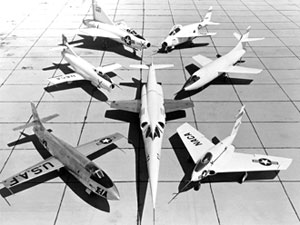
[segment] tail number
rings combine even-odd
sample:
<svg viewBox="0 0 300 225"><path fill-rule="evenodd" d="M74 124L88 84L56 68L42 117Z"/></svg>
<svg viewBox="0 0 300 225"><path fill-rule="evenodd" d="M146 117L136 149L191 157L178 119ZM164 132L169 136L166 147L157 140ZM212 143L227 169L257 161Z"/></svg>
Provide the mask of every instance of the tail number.
<svg viewBox="0 0 300 225"><path fill-rule="evenodd" d="M191 133L187 132L189 133L185 133L184 135L190 142L196 146L202 145L202 143L198 140L195 138L196 137L191 134Z"/></svg>

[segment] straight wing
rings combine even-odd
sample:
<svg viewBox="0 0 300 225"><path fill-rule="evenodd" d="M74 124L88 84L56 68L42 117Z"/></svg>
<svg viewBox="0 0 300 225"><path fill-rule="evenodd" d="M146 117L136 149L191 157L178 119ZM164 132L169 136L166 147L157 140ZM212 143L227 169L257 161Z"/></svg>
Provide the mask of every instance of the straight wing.
<svg viewBox="0 0 300 225"><path fill-rule="evenodd" d="M179 100L165 99L164 102L165 112L168 113L175 111L184 109L189 108L194 106L193 102L189 100Z"/></svg>
<svg viewBox="0 0 300 225"><path fill-rule="evenodd" d="M24 170L15 175L10 177L2 182L7 189L14 187L23 183L39 177L46 174L64 167L64 165L58 160L54 157L52 156L36 164L35 165Z"/></svg>
<svg viewBox="0 0 300 225"><path fill-rule="evenodd" d="M122 67L123 66L117 63L112 63L114 64L110 64L103 66L97 67L97 70L101 71L103 74L110 72L111 72Z"/></svg>
<svg viewBox="0 0 300 225"><path fill-rule="evenodd" d="M114 134L103 137L81 145L77 146L76 149L87 157L109 145L115 142L124 137L124 136L119 133L114 133Z"/></svg>
<svg viewBox="0 0 300 225"><path fill-rule="evenodd" d="M179 135L195 164L196 163L197 163L200 158L212 147L215 145L209 140L201 133L197 130L187 123L184 123L184 124L177 128L177 132Z"/></svg>
<svg viewBox="0 0 300 225"><path fill-rule="evenodd" d="M108 38L116 40L120 40L120 37L112 33L101 29L93 28L87 28L83 29L80 29L79 32L80 33L84 35L95 37L99 37Z"/></svg>
<svg viewBox="0 0 300 225"><path fill-rule="evenodd" d="M198 64L203 67L204 66L208 64L214 60L212 60L206 57L199 54L199 55L194 56L192 57L194 61Z"/></svg>
<svg viewBox="0 0 300 225"><path fill-rule="evenodd" d="M140 100L126 100L122 101L113 101L110 106L113 108L117 109L131 112L138 113L140 112L141 104Z"/></svg>
<svg viewBox="0 0 300 225"><path fill-rule="evenodd" d="M54 84L58 84L66 82L70 82L82 80L86 80L83 77L78 74L74 73L66 75L62 75L51 78L48 78L49 82L50 82Z"/></svg>
<svg viewBox="0 0 300 225"><path fill-rule="evenodd" d="M263 70L261 69L251 68L239 66L228 66L230 67L223 68L218 71L218 72L223 73L242 73L257 74L261 72Z"/></svg>
<svg viewBox="0 0 300 225"><path fill-rule="evenodd" d="M240 172L266 171L284 170L288 168L292 161L292 159L280 157L264 155L254 154L237 153L233 152L231 156L225 159L220 158L214 162L210 169L215 171L217 173Z"/></svg>

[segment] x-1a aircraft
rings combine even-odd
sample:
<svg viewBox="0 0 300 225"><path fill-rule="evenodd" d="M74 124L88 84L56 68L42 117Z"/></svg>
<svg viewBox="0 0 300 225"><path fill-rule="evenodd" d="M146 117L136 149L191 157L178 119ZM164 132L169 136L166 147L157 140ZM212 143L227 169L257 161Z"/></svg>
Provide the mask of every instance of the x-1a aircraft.
<svg viewBox="0 0 300 225"><path fill-rule="evenodd" d="M240 181L242 183L247 179L248 173L253 172L275 171L286 170L292 162L292 159L285 158L266 155L254 154L236 153L235 148L232 144L236 136L241 123L245 107L243 106L239 112L231 134L227 137L215 145L201 133L187 123L180 126L177 131L188 151L195 165L192 173L190 182L196 182L195 190L199 190L201 182L206 177L215 175L219 173L235 173L242 172L243 174Z"/></svg>
<svg viewBox="0 0 300 225"><path fill-rule="evenodd" d="M112 72L112 71L121 67L121 65L116 63L103 66L95 67L86 61L76 54L72 48L68 43L67 38L62 34L62 41L65 48L61 51L62 56L70 65L75 72L75 73L53 77L48 79L52 84L58 84L66 82L70 83L76 81L82 80L86 80L90 81L92 85L93 85L100 90L102 88L106 89L107 91L111 91L116 85L106 73Z"/></svg>
<svg viewBox="0 0 300 225"><path fill-rule="evenodd" d="M163 135L166 121L166 113L188 108L193 107L193 103L191 101L183 100L164 100L162 87L157 82L155 73L155 69L161 69L174 66L169 64L153 65L153 63L149 65L130 65L134 68L145 69L149 70L147 82L146 84L142 86L141 93L141 100L117 101L112 102L111 107L122 110L132 112L139 113L140 121L140 129L141 129L145 147L146 156L149 178L152 195L153 209L155 209L155 205L158 181L160 160Z"/></svg>
<svg viewBox="0 0 300 225"><path fill-rule="evenodd" d="M115 185L106 173L93 162L88 157L123 137L121 134L117 133L93 141L76 147L73 147L67 143L61 140L46 130L42 123L50 120L58 116L58 114L56 114L40 119L36 110L35 104L31 103L33 119L33 121L25 125L20 126L14 129L15 130L24 129L33 126L33 130L40 142L49 152L52 156L16 174L1 182L13 194L12 189L23 183L27 182L60 169L64 167L64 168L86 187L86 192L89 194L94 193L109 200L119 200L119 193Z"/></svg>
<svg viewBox="0 0 300 225"><path fill-rule="evenodd" d="M205 32L201 30L204 28L208 25L217 25L220 23L211 22L212 8L213 7L210 7L207 14L205 15L204 19L200 22L191 24L184 26L177 24L173 26L168 35L162 42L161 45L161 50L167 52L173 49L178 45L182 44L186 42L192 42L193 39L200 37L212 36L216 34L216 33Z"/></svg>
<svg viewBox="0 0 300 225"><path fill-rule="evenodd" d="M238 66L235 64L239 63L242 57L246 52L246 43L253 41L263 40L265 38L249 38L249 32L251 27L249 26L245 34L241 35L237 33L234 33L234 36L239 40L237 45L227 54L218 58L214 61L208 58L201 55L197 55L193 57L193 60L203 68L196 71L186 82L183 87L183 91L190 91L198 89L202 87L210 82L219 76L225 73L242 73L257 74L261 72L261 69L257 69Z"/></svg>
<svg viewBox="0 0 300 225"><path fill-rule="evenodd" d="M134 56L136 54L136 50L140 50L149 48L151 46L150 42L146 40L146 39L131 28L127 26L127 24L123 21L116 23L111 20L105 13L101 6L97 2L97 0L92 0L93 15L93 19L86 19L82 22L88 27L84 29L80 29L80 33L86 35L91 36L95 39L98 37L106 38L114 40L129 47L133 49Z"/></svg>

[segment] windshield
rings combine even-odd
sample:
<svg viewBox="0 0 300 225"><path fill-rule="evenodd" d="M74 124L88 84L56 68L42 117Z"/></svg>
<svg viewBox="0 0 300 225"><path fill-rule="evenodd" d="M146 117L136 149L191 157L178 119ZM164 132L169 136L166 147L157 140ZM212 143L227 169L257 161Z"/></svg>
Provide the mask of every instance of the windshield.
<svg viewBox="0 0 300 225"><path fill-rule="evenodd" d="M131 34L134 35L134 36L139 38L145 40L145 38L137 33L135 30L131 29L127 29L126 31Z"/></svg>
<svg viewBox="0 0 300 225"><path fill-rule="evenodd" d="M201 78L195 75L194 75L190 77L186 82L184 86L185 87L186 87L194 83L200 79Z"/></svg>
<svg viewBox="0 0 300 225"><path fill-rule="evenodd" d="M93 162L89 162L85 167L87 171L89 171L91 174L90 178L99 184L106 188L109 188L113 186L113 184L111 180L104 171L97 167Z"/></svg>
<svg viewBox="0 0 300 225"><path fill-rule="evenodd" d="M174 25L169 33L169 35L174 35L180 31L181 29L181 25L175 25L175 27Z"/></svg>
<svg viewBox="0 0 300 225"><path fill-rule="evenodd" d="M200 160L199 161L195 167L195 171L197 172L204 168L211 160L213 155L211 154L213 153L207 152L204 157Z"/></svg>

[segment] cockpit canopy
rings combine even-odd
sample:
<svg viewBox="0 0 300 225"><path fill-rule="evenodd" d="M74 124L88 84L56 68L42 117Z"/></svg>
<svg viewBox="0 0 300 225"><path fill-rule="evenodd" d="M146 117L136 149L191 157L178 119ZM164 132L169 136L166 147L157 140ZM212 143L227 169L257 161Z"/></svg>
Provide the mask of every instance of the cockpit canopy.
<svg viewBox="0 0 300 225"><path fill-rule="evenodd" d="M131 28L126 29L127 32L135 36L136 37L140 38L141 39L145 40L145 38L139 34L134 30Z"/></svg>
<svg viewBox="0 0 300 225"><path fill-rule="evenodd" d="M183 25L174 25L171 29L169 33L169 36L175 35L177 33L181 30L182 26Z"/></svg>
<svg viewBox="0 0 300 225"><path fill-rule="evenodd" d="M85 167L85 169L91 173L91 174L90 178L97 183L101 185L106 188L109 188L113 186L113 184L111 180L107 175L106 173L96 166L93 162L89 162Z"/></svg>
<svg viewBox="0 0 300 225"><path fill-rule="evenodd" d="M201 160L199 160L199 161L195 167L195 171L198 172L204 168L211 160L213 156L211 152L207 152Z"/></svg>
<svg viewBox="0 0 300 225"><path fill-rule="evenodd" d="M184 87L186 87L194 83L200 79L200 77L195 75L192 75L186 82L184 85Z"/></svg>

